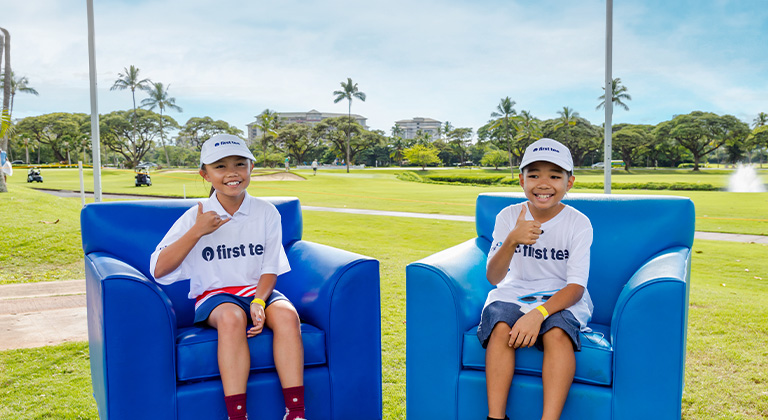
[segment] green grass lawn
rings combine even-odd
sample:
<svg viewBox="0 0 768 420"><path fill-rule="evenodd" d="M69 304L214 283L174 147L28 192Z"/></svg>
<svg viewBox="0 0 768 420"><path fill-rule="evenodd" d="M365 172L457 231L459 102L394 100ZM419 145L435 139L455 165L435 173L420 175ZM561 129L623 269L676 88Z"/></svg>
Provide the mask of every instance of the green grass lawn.
<svg viewBox="0 0 768 420"><path fill-rule="evenodd" d="M696 240L694 248L685 391L683 402L684 419L753 419L768 417L768 349L765 345L768 334L768 249L765 245ZM305 211L304 238L375 257L381 262L383 383L385 419L405 418L405 265L475 236L473 223ZM28 189L26 182L11 182L10 193L0 195L0 223L6 243L0 250L0 283L47 280L84 277L79 234L80 198L60 198ZM0 352L0 419L97 419L91 392L87 343L72 343L35 349ZM253 182L250 190L253 195L298 195L305 205L411 211L452 214L472 214L476 193L488 191L506 191L510 189L410 183L394 180L394 171L362 171L348 175L340 172L322 173L303 182ZM703 223L711 223L712 230L766 234L766 194L738 194L719 192L695 192L689 194L696 204L699 231ZM165 182L159 174L153 175L154 187L139 190L156 194L185 185L189 196L196 187L202 197L207 189L196 174L167 173L172 181ZM105 192L136 192L130 173L115 172L104 177ZM78 189L76 170L57 174L50 170L42 187ZM58 219L58 224L39 223Z"/></svg>
<svg viewBox="0 0 768 420"><path fill-rule="evenodd" d="M299 198L303 205L401 211L440 214L473 215L476 196L483 192L521 191L520 187L478 186L424 184L397 180L395 174L402 171L393 169L375 170L358 170L348 174L341 170L320 170L318 176L312 176L311 170L294 171L305 177L307 181L254 181L248 189L251 194L259 196L294 196ZM733 193L717 191L643 191L614 190L614 194L663 194L689 197L695 202L697 215L697 231L768 235L768 193ZM195 171L161 171L152 173L153 187L134 187L132 171L111 169L102 171L102 191L112 193L172 196L203 197L208 195L209 187ZM627 174L615 170L612 182L701 182L723 187L727 185L730 170L704 170L697 174L687 170L661 170L643 169ZM74 169L51 169L44 172L45 183L30 186L57 189L80 190L78 172ZM602 172L595 170L581 170L576 173L577 180L572 193L602 193L602 190L586 190L578 188L579 182L602 182ZM453 174L471 174L508 173L489 169L453 169L426 171L426 173ZM29 186L21 176L8 178L12 187ZM86 190L93 190L92 172L85 170ZM768 182L768 169L760 171L762 179Z"/></svg>

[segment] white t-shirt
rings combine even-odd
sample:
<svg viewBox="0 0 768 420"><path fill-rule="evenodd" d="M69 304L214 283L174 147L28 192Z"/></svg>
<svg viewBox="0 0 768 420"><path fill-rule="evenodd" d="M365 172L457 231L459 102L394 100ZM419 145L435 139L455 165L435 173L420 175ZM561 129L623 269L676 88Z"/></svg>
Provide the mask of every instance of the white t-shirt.
<svg viewBox="0 0 768 420"><path fill-rule="evenodd" d="M228 214L220 204L215 193L210 198L202 200L203 212L214 211L223 217L233 218L213 232L201 238L176 270L156 280L159 284L169 284L179 280L190 279L189 298L195 298L206 291L224 287L257 285L261 274L282 274L291 270L282 242L281 217L274 205L264 200L246 194L244 201L234 215ZM174 224L151 255L150 272L154 273L158 257L162 249L179 239L194 225L198 211L197 204L184 213Z"/></svg>
<svg viewBox="0 0 768 420"><path fill-rule="evenodd" d="M524 303L519 301L519 297L531 294L545 292L550 295L569 284L578 284L585 288L581 300L568 309L580 323L582 330L588 330L586 324L591 318L593 307L589 294L586 288L589 274L590 250L593 238L592 226L588 218L582 213L570 206L566 205L557 216L542 224L541 228L543 232L534 245L519 245L510 263L509 269L504 279L488 295L485 306L496 301L504 301L520 304L524 313L543 302ZM527 202L509 206L500 211L496 218L492 245L488 255L488 262L494 256L509 233L515 226L522 208ZM525 220L534 220L529 209L525 216Z"/></svg>

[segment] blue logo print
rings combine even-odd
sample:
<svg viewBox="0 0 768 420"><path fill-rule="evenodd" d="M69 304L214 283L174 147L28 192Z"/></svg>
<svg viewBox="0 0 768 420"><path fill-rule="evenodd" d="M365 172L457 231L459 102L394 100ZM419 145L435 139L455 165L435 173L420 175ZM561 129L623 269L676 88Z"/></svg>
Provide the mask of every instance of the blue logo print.
<svg viewBox="0 0 768 420"><path fill-rule="evenodd" d="M211 247L207 247L203 249L202 256L205 261L210 261L212 260L214 256L214 252L212 248Z"/></svg>

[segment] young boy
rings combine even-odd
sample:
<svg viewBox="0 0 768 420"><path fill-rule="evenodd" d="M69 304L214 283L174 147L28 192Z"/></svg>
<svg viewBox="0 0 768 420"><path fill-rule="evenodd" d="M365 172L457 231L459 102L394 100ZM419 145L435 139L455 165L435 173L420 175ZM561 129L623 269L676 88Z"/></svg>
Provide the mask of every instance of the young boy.
<svg viewBox="0 0 768 420"><path fill-rule="evenodd" d="M488 419L506 419L506 405L515 367L515 349L534 346L543 351L542 381L543 387L543 419L559 419L575 372L575 351L580 351L579 331L586 330L593 308L587 287L593 227L587 217L561 201L574 182L572 157L569 150L559 142L544 138L527 147L521 163L520 183L528 201L505 208L497 215L492 244L487 263L487 280L497 288L490 291L483 310L477 335L486 351L486 378L489 410Z"/></svg>

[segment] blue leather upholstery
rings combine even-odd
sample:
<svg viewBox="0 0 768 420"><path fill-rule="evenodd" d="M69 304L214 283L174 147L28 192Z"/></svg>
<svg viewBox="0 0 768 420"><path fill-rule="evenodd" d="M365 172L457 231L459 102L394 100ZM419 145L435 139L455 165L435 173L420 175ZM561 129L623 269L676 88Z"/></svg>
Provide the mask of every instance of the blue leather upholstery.
<svg viewBox="0 0 768 420"><path fill-rule="evenodd" d="M101 419L227 419L216 359L216 333L212 330L193 326L194 302L187 298L189 284L187 280L167 286L155 284L148 272L150 254L173 223L184 211L196 204L196 200L155 200L89 204L81 212L81 227L85 258L90 356L94 394ZM382 419L379 265L376 260L301 239L302 227L301 206L296 198L267 198L281 213L284 245L292 270L278 278L277 287L295 305L302 320L302 337L305 349L305 398L308 419ZM271 332L266 328L264 333L249 340L252 362L248 386L248 408L250 418L283 418L284 406L279 380L273 368Z"/></svg>
<svg viewBox="0 0 768 420"><path fill-rule="evenodd" d="M593 224L594 232L588 288L595 307L590 326L595 332L581 337L583 351L577 354L576 375L564 408L562 419L679 419L681 414L691 252L695 219L693 203L687 198L658 196L570 194L564 201L587 215ZM407 406L409 419L477 419L487 415L484 365L485 353L474 335L487 294L492 287L485 278L485 267L496 216L503 207L526 200L522 193L480 194L477 200L476 223L478 237L418 261L407 266ZM535 349L524 349L517 352L516 369L507 409L510 418L538 418L541 414L542 389L540 375L542 353Z"/></svg>

